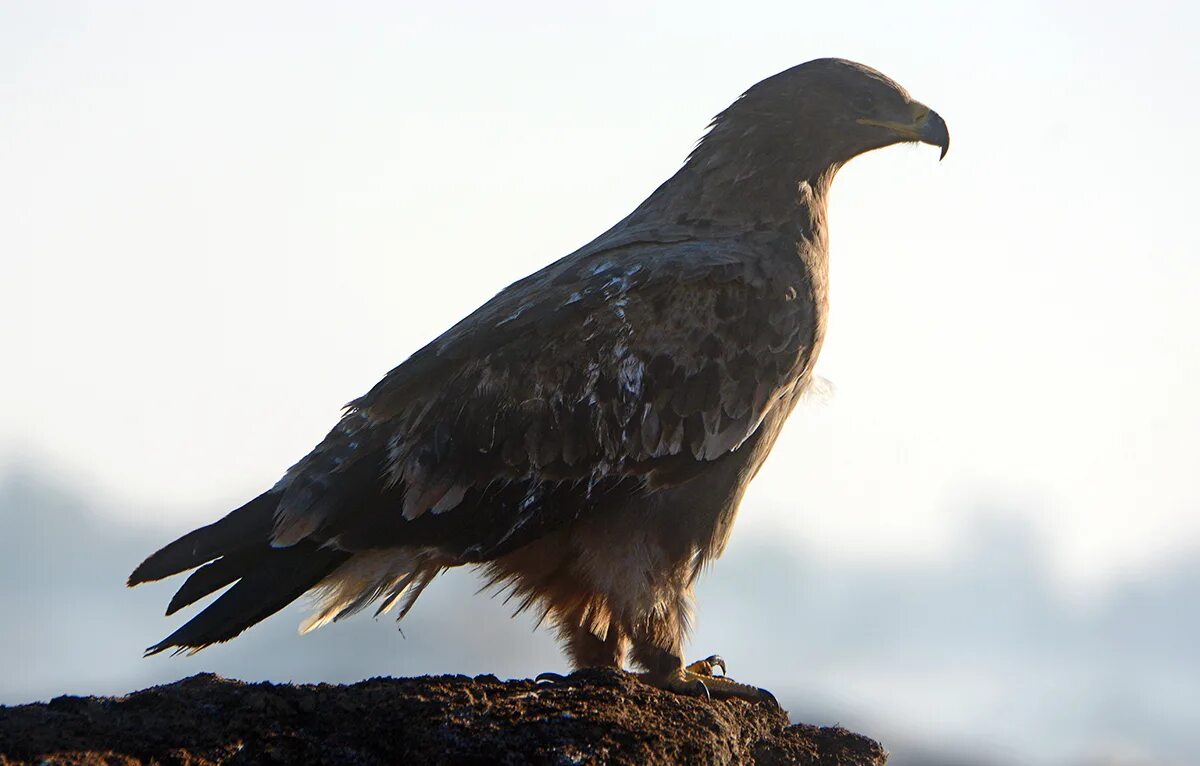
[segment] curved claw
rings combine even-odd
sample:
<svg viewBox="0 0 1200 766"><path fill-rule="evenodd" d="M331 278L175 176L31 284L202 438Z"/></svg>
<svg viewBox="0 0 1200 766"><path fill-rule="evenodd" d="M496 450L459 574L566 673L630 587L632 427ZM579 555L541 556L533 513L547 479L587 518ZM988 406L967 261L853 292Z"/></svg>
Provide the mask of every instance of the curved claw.
<svg viewBox="0 0 1200 766"><path fill-rule="evenodd" d="M725 661L720 655L712 655L704 659L696 661L688 665L686 669L692 672L707 676L714 676L714 669L720 667L723 676L727 673L727 669Z"/></svg>
<svg viewBox="0 0 1200 766"><path fill-rule="evenodd" d="M534 680L537 683L547 682L552 683L562 683L567 680L566 676L552 672L543 672L536 676Z"/></svg>
<svg viewBox="0 0 1200 766"><path fill-rule="evenodd" d="M762 695L762 699L760 701L766 702L777 709L782 709L777 699L774 694L764 688L758 687L758 692Z"/></svg>
<svg viewBox="0 0 1200 766"><path fill-rule="evenodd" d="M708 679L710 690L714 698L721 699L729 699L734 698L756 703L766 703L776 708L780 708L778 701L772 693L765 689L741 683L723 676Z"/></svg>

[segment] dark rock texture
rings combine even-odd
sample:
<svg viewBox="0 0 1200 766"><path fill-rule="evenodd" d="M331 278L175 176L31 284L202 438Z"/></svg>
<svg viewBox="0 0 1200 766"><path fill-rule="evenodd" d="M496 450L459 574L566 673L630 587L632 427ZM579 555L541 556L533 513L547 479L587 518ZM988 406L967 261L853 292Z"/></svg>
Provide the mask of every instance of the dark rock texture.
<svg viewBox="0 0 1200 766"><path fill-rule="evenodd" d="M351 764L789 764L853 766L883 765L887 755L878 743L845 730L790 724L785 713L762 704L685 698L659 691L615 671L581 671L554 685L522 680L502 682L492 676L451 676L404 679L378 678L347 686L250 684L205 674L117 698L59 697L45 703L0 709L0 764L169 764L264 763Z"/></svg>

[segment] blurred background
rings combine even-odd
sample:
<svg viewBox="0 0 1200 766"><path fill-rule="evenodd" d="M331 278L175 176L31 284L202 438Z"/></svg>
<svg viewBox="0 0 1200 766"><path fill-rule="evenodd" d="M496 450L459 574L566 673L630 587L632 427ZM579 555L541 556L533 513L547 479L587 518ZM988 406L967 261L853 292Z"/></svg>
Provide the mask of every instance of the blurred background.
<svg viewBox="0 0 1200 766"><path fill-rule="evenodd" d="M843 724L883 740L897 764L1192 764L1200 762L1200 344L1200 232L1195 225L1200 76L1196 4L1015 2L989 7L958 3L612 3L583 8L548 2L414 4L10 2L0 5L0 672L0 705L74 694L115 694L207 670L248 680L351 681L375 675L488 672L521 678L564 665L550 637L483 594L471 572L454 572L432 585L402 626L364 616L298 638L299 605L195 658L139 657L183 618L160 617L176 582L124 590L125 575L152 549L254 496L323 436L345 402L502 287L590 240L630 210L678 167L711 117L755 81L807 59L836 54L878 67L946 117L954 142L942 164L931 147L897 147L858 158L839 174L831 202L833 314L819 369L834 391L800 408L745 501L730 550L702 580L692 655L724 654L734 676L773 688L796 721Z"/></svg>

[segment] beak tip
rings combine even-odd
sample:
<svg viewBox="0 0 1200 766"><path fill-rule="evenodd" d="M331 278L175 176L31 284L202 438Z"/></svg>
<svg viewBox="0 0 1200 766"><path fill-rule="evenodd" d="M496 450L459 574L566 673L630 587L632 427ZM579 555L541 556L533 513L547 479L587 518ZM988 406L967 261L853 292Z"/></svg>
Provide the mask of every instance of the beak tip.
<svg viewBox="0 0 1200 766"><path fill-rule="evenodd" d="M920 133L920 137L923 142L939 147L941 150L938 161L944 159L949 149L950 139L947 125L941 116L930 110L923 122Z"/></svg>

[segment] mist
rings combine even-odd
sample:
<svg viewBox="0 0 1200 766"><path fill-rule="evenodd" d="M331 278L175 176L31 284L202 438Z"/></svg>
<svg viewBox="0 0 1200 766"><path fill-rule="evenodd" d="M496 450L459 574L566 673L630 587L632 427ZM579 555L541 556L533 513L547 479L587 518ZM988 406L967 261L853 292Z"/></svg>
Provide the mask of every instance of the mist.
<svg viewBox="0 0 1200 766"><path fill-rule="evenodd" d="M698 590L699 620L689 650L692 656L722 653L735 677L771 688L796 721L847 726L880 738L899 766L942 763L1017 764L1188 764L1200 760L1200 656L1194 640L1200 631L1200 552L1167 559L1086 598L1061 590L1051 573L1048 549L1022 515L984 501L962 510L964 523L948 556L935 560L849 559L835 551L784 544L761 534L735 535L729 552L703 576ZM469 570L455 570L435 581L402 624L361 615L301 637L296 630L306 611L298 602L234 640L193 655L142 657L140 652L187 616L160 617L177 580L127 590L123 581L139 560L168 540L160 525L133 525L112 510L111 501L55 476L48 466L10 469L0 482L0 596L6 609L0 641L0 704L17 704L65 694L119 694L203 671L255 682L349 682L380 675L481 674L522 678L565 667L551 635L526 614L511 618L512 606L476 591L480 583Z"/></svg>

